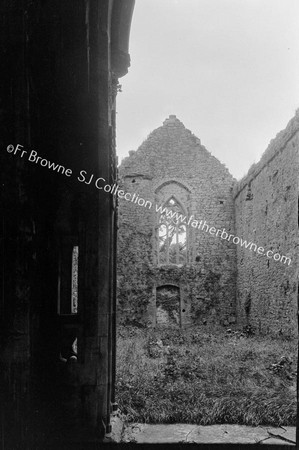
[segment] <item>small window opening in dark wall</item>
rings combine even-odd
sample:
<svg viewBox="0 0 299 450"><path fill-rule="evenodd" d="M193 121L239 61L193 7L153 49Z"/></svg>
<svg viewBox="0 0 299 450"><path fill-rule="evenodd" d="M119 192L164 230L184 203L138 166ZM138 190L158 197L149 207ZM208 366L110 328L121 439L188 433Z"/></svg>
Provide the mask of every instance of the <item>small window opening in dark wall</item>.
<svg viewBox="0 0 299 450"><path fill-rule="evenodd" d="M71 313L75 315L78 311L78 265L79 249L78 245L73 247L72 256L72 278L71 299Z"/></svg>
<svg viewBox="0 0 299 450"><path fill-rule="evenodd" d="M58 280L58 314L63 315L72 315L78 313L78 273L79 249L78 245L73 245L69 242L62 243L60 251L60 256Z"/></svg>

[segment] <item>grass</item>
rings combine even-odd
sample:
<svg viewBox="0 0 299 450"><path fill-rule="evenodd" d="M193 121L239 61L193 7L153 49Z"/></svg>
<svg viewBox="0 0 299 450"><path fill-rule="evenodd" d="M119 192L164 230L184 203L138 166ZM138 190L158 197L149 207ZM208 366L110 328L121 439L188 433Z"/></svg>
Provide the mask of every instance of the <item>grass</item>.
<svg viewBox="0 0 299 450"><path fill-rule="evenodd" d="M116 385L118 402L121 410L127 417L128 421L152 423L191 423L205 425L229 423L255 426L260 425L296 425L296 357L297 349L296 342L265 337L243 336L239 333L229 334L223 329L189 329L184 331L172 329L166 329L158 331L120 328L118 332L117 366L118 368ZM278 363L282 356L286 356L290 362L274 370L272 364Z"/></svg>

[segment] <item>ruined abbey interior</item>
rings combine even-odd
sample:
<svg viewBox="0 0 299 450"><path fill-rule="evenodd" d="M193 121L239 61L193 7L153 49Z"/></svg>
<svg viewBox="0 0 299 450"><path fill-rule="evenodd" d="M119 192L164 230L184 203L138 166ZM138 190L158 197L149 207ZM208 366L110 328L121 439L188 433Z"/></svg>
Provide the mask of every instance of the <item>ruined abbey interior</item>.
<svg viewBox="0 0 299 450"><path fill-rule="evenodd" d="M0 319L0 449L92 448L111 436L111 415L117 408L115 393L116 351L116 309L117 279L116 264L117 202L119 206L119 244L118 302L120 323L152 324L173 322L174 326L186 326L191 323L252 324L258 331L290 335L295 332L298 273L296 255L298 240L298 139L299 119L297 115L270 145L261 160L242 181L236 182L225 167L211 155L177 118L170 116L162 127L152 133L139 150L121 164L118 181L115 147L116 99L120 78L126 74L130 65L129 36L134 0L2 0L1 5L1 160L4 209L1 246L3 286L1 290ZM290 265L264 257L213 235L190 224L175 226L157 218L155 202L186 216L205 221L210 227L221 228L291 259ZM99 188L92 180L104 180L110 185L117 184L147 200L147 204L128 202Z"/></svg>
<svg viewBox="0 0 299 450"><path fill-rule="evenodd" d="M235 180L224 165L220 163L184 125L176 116L170 115L161 126L152 132L136 151L131 151L129 156L122 161L119 171L119 187L126 193L126 197L120 195L118 246L118 309L119 323L141 326L179 326L214 324L249 326L257 333L291 337L297 334L298 265L297 259L298 229L299 111L284 130L280 132L265 151L260 161L252 166L246 176L240 181ZM164 208L176 214L174 218L166 215Z"/></svg>

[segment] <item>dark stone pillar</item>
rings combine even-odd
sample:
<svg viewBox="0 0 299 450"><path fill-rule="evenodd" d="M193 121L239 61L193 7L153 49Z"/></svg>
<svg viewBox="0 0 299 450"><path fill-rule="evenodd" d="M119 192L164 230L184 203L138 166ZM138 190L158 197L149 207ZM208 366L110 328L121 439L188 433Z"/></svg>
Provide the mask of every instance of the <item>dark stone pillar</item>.
<svg viewBox="0 0 299 450"><path fill-rule="evenodd" d="M0 143L1 165L4 169L4 207L2 253L5 259L1 308L1 343L0 354L1 384L1 428L3 445L34 449L35 443L54 443L58 446L65 441L90 442L101 440L109 428L113 379L113 280L115 275L114 242L115 198L97 187L94 182L99 176L105 180L99 186L113 183L116 179L114 120L117 77L125 74L130 60L125 50L118 47L123 35L129 32L133 1L89 0L24 0L4 0L1 4L1 124ZM74 246L79 247L78 278L78 312L68 311L71 289L72 251ZM44 166L30 155L33 149L41 159L59 164L71 170L70 177ZM10 145L22 144L25 154L9 152L5 149ZM74 337L78 344L77 356L73 349ZM86 177L83 183L80 173L83 169ZM92 183L86 184L93 174Z"/></svg>

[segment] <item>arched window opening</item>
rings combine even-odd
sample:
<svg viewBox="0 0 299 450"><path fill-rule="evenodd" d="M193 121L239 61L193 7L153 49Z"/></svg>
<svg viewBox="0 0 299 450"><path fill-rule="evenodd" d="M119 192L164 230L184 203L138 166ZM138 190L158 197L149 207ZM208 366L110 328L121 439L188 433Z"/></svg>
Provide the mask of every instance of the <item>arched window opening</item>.
<svg viewBox="0 0 299 450"><path fill-rule="evenodd" d="M158 224L158 264L175 264L179 265L187 263L187 228L185 223L184 223L186 216L179 202L173 197L172 197L164 204L163 211L160 215Z"/></svg>

